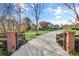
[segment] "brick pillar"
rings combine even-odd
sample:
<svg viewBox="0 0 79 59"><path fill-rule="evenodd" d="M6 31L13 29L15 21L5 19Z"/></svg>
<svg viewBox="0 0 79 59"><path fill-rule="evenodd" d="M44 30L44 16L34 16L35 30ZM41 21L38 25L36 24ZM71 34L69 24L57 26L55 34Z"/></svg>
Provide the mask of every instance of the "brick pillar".
<svg viewBox="0 0 79 59"><path fill-rule="evenodd" d="M14 52L16 49L16 33L14 32L8 32L7 35L7 48L8 52Z"/></svg>
<svg viewBox="0 0 79 59"><path fill-rule="evenodd" d="M67 32L66 41L66 50L70 53L74 51L75 45L75 41L74 34L76 33L72 32Z"/></svg>

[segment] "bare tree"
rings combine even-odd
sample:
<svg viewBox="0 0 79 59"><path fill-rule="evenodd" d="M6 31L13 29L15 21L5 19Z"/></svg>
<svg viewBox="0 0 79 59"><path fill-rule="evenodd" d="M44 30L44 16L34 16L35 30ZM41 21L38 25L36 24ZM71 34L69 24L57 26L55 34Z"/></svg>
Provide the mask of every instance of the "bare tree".
<svg viewBox="0 0 79 59"><path fill-rule="evenodd" d="M74 16L75 20L79 22L79 16L78 11L76 7L78 4L70 3L69 4L67 3L64 5L68 7L68 9L72 10L72 12L76 15Z"/></svg>
<svg viewBox="0 0 79 59"><path fill-rule="evenodd" d="M38 27L38 22L42 13L42 12L44 8L44 4L40 3L33 3L31 4L26 4L30 7L31 11L30 14L35 18L36 24L36 33L38 36L39 25Z"/></svg>
<svg viewBox="0 0 79 59"><path fill-rule="evenodd" d="M30 18L26 17L24 17L23 22L25 25L25 27L26 31L30 29L31 28L30 23L31 25L31 21Z"/></svg>
<svg viewBox="0 0 79 59"><path fill-rule="evenodd" d="M10 28L10 22L9 21L12 16L12 12L14 8L14 5L10 3L8 4L3 4L4 9L0 12L2 12L1 20L0 20L2 24L4 31L5 32L6 32L6 28L4 27L6 27L4 21L8 22L7 25L8 23L8 28ZM8 19L9 20L6 19L7 17Z"/></svg>
<svg viewBox="0 0 79 59"><path fill-rule="evenodd" d="M22 13L26 12L25 11L24 7L23 9L20 3L17 3L16 5L17 11L16 9L17 13L18 21L17 19L18 25L18 32L20 32L20 28L22 20Z"/></svg>
<svg viewBox="0 0 79 59"><path fill-rule="evenodd" d="M5 24L4 26L3 19L3 15L0 20L0 21L2 24L4 32L6 33Z"/></svg>
<svg viewBox="0 0 79 59"><path fill-rule="evenodd" d="M75 25L76 24L76 21L74 22L72 20L68 20L72 24L74 25L74 28L76 30L76 26ZM70 27L70 26L69 27ZM71 29L71 28L70 28Z"/></svg>
<svg viewBox="0 0 79 59"><path fill-rule="evenodd" d="M65 6L69 7L67 8L69 9L74 13L74 17L72 14L72 17L77 21L75 23L71 21L70 21L73 25L74 23L75 30L76 30L76 26L75 25L78 21L79 24L79 15L78 11L76 7L78 6L78 4L70 3L65 3Z"/></svg>
<svg viewBox="0 0 79 59"><path fill-rule="evenodd" d="M7 20L8 24L8 28L11 32L13 29L12 27L14 26L12 24L14 23L12 21L14 20L13 15L13 13L12 13L14 9L14 4L9 3L6 7L7 8L6 12L6 16L4 17L9 18Z"/></svg>

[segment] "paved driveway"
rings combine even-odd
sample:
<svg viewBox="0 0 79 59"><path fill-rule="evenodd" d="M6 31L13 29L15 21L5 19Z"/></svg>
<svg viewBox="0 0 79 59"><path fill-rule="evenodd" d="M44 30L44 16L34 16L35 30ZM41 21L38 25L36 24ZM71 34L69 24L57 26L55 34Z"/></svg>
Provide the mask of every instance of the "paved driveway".
<svg viewBox="0 0 79 59"><path fill-rule="evenodd" d="M64 50L63 49L61 46L60 47L56 41L56 33L60 33L65 31L63 30L58 30L60 31L56 31L45 34L34 39L25 44L15 52L11 55L14 56L69 56L69 54Z"/></svg>

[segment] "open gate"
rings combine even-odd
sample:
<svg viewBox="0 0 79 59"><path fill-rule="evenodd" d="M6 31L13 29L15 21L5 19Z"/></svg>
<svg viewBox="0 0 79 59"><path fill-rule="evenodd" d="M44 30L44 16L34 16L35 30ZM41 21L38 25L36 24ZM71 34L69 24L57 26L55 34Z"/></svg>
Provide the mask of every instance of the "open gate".
<svg viewBox="0 0 79 59"><path fill-rule="evenodd" d="M59 45L61 45L66 51L66 33L59 33L61 34L56 34L56 40Z"/></svg>

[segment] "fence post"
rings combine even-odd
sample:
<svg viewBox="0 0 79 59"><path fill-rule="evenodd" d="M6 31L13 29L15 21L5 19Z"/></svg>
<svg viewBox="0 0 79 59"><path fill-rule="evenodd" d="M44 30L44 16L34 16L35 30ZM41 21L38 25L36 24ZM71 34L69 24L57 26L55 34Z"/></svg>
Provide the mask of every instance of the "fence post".
<svg viewBox="0 0 79 59"><path fill-rule="evenodd" d="M16 33L14 32L8 32L7 35L7 48L8 52L14 52L16 49Z"/></svg>
<svg viewBox="0 0 79 59"><path fill-rule="evenodd" d="M63 33L63 40L64 38L63 43L63 49L66 50L66 33Z"/></svg>
<svg viewBox="0 0 79 59"><path fill-rule="evenodd" d="M70 53L74 51L75 47L75 35L74 34L76 33L72 32L67 32L66 39L66 50Z"/></svg>

